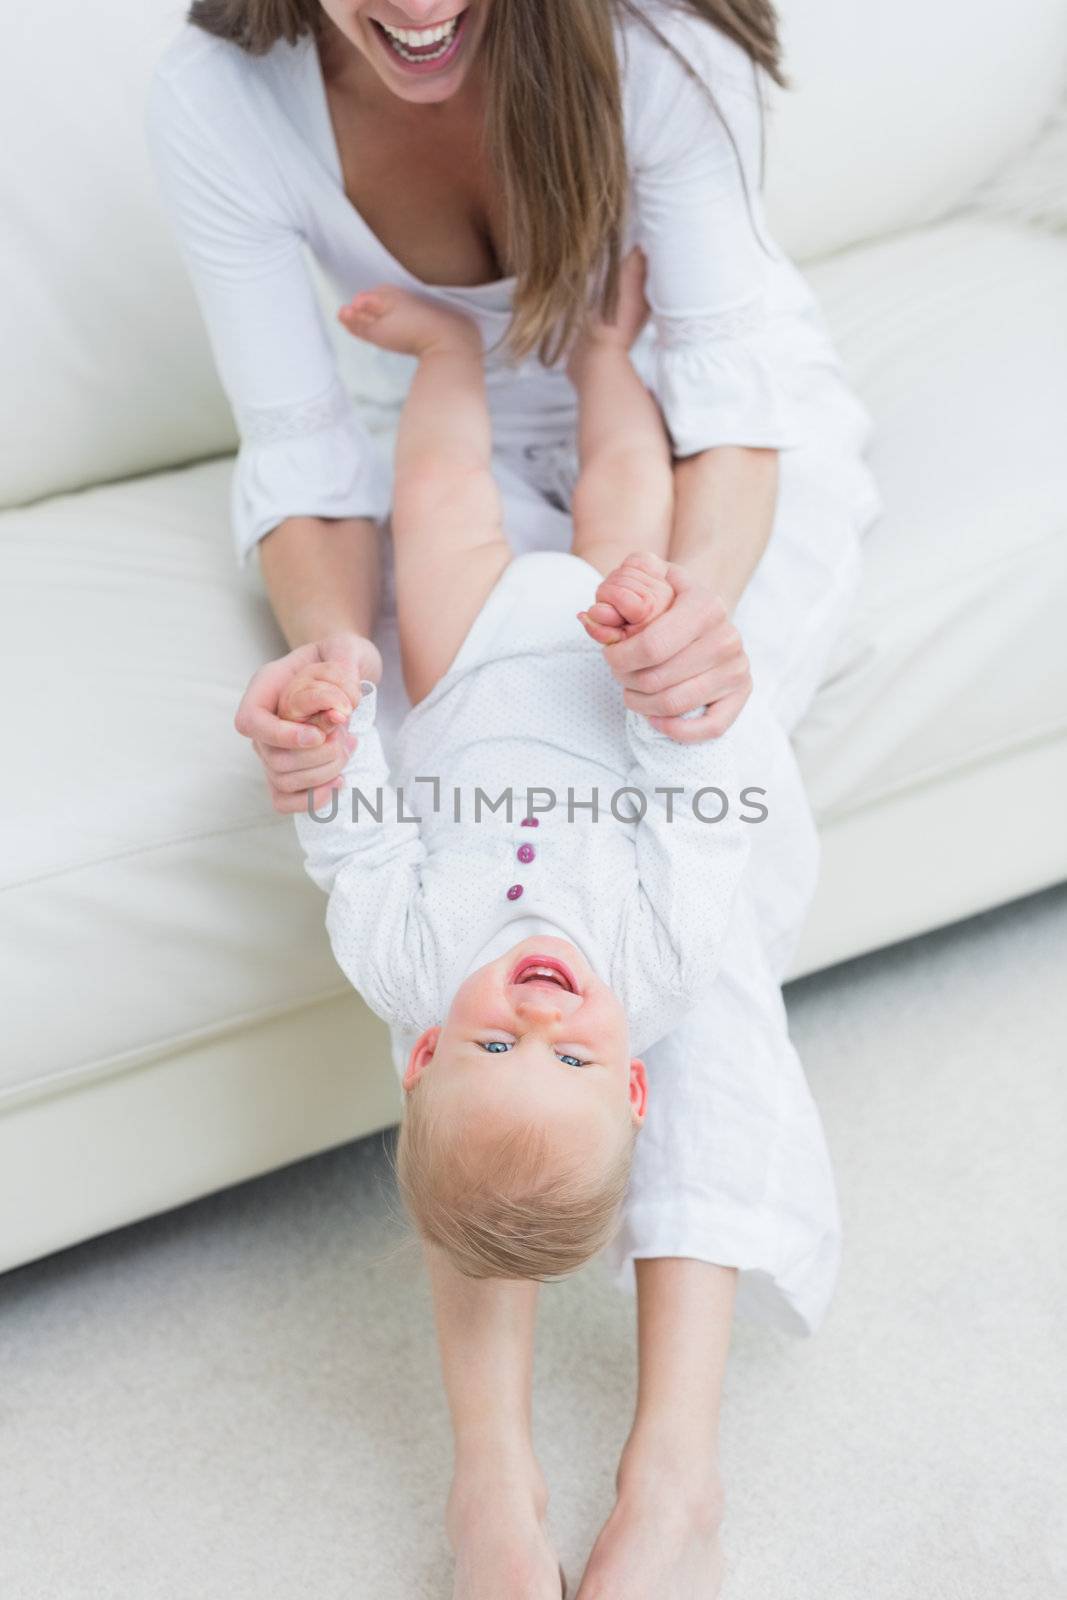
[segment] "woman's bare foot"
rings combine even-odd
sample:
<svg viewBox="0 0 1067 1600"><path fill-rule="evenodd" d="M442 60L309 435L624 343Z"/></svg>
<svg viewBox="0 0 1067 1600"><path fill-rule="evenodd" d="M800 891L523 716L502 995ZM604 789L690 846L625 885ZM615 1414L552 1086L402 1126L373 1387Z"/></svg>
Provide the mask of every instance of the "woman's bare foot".
<svg viewBox="0 0 1067 1600"><path fill-rule="evenodd" d="M338 319L350 333L382 348L419 357L438 351L476 355L480 359L484 352L481 337L473 321L462 313L435 304L414 293L389 284L358 294L338 312Z"/></svg>
<svg viewBox="0 0 1067 1600"><path fill-rule="evenodd" d="M561 1600L562 1588L560 1566L547 1531L547 1490L536 1464L501 1470L499 1463L484 1462L470 1470L457 1465L446 1512L446 1526L455 1557L453 1600L556 1600Z"/></svg>
<svg viewBox="0 0 1067 1600"><path fill-rule="evenodd" d="M716 1600L723 1581L723 1559L720 1538L723 1504L720 1480L706 1469L686 1471L681 1463L627 1467L625 1459L618 1476L618 1499L593 1548L575 1600Z"/></svg>

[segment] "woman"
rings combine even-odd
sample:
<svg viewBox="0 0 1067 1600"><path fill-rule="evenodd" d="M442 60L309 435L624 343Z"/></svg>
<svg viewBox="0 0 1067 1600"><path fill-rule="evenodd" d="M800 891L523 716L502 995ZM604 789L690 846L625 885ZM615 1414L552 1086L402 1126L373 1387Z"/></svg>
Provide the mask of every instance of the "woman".
<svg viewBox="0 0 1067 1600"><path fill-rule="evenodd" d="M646 254L652 319L634 358L661 405L675 448L675 543L694 579L693 602L668 629L651 629L612 656L631 703L681 738L713 738L737 717L749 691L732 612L752 663L755 691L739 724L752 778L774 796L718 978L697 1014L649 1054L653 1090L614 1262L624 1282L637 1281L640 1380L638 1406L618 1474L618 1503L593 1549L578 1600L705 1600L719 1589L717 1419L734 1297L813 1328L827 1304L837 1267L837 1215L821 1131L786 1029L780 983L815 876L814 833L787 740L817 681L855 584L858 546L880 503L861 456L870 424L846 385L805 281L765 236L760 201L762 72L780 81L777 27L768 0L197 0L152 83L147 127L165 201L184 251L242 439L233 488L233 519L241 558L255 551L277 618L292 647L254 676L237 713L237 729L254 740L277 808L318 804L346 757L345 740L279 720L280 693L308 659L334 660L377 679L381 663L372 635L379 595L379 531L388 524L389 464L340 382L303 248L310 248L340 298L390 280L453 305L477 319L486 343L496 471L515 548L567 548L573 479L574 400L560 359L591 295L610 310L619 259L633 242ZM546 1493L529 1437L531 1365L537 1285L465 1280L428 1253L456 1465L446 1518L456 1555L456 1596L556 1600L559 1578L545 1525ZM382 720L399 681L386 549L384 598L376 639L389 659Z"/></svg>

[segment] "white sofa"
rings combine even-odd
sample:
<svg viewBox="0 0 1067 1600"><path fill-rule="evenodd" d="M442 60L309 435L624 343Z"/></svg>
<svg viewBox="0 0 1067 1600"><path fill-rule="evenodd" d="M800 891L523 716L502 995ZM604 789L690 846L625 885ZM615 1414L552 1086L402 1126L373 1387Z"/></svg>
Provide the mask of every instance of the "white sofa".
<svg viewBox="0 0 1067 1600"><path fill-rule="evenodd" d="M153 61L182 18L178 4L99 0L92 6L20 7L6 24L0 74L5 122L0 269L0 647L5 697L0 1096L0 1268L13 1265L391 1123L399 1102L382 1035L331 962L320 896L302 874L290 823L270 811L254 755L232 730L233 708L252 669L281 646L259 583L237 573L226 505L234 430L183 270L154 196L141 134L142 98ZM801 973L1026 893L1067 876L1064 602L1067 562L1067 237L1011 216L1012 174L1063 94L1067 16L1060 0L1019 0L1009 25L993 0L826 0L816 9L788 0L785 41L796 90L772 102L768 182L772 227L813 278L854 383L878 425L871 459L889 510L871 536L863 599L797 741L824 837L824 878L796 969Z"/></svg>

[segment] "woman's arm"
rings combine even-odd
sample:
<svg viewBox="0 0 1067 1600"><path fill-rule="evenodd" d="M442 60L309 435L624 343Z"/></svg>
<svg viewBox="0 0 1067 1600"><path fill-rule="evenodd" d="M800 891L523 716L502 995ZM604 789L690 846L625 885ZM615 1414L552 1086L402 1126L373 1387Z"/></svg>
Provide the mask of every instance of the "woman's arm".
<svg viewBox="0 0 1067 1600"><path fill-rule="evenodd" d="M370 637L376 621L380 580L377 526L369 518L327 519L309 516L289 517L259 542L260 565L274 614L289 645L295 647L344 633Z"/></svg>
<svg viewBox="0 0 1067 1600"><path fill-rule="evenodd" d="M768 449L722 445L680 460L674 467L675 505L669 558L696 582L664 616L639 635L609 649L606 656L625 692L627 706L654 720L655 727L680 742L693 743L721 735L734 721L751 693L751 679L742 641L729 620L766 547L773 524L778 484L778 452ZM682 714L706 704L710 709L703 718L683 719Z"/></svg>
<svg viewBox="0 0 1067 1600"><path fill-rule="evenodd" d="M249 738L265 769L273 807L281 813L296 813L306 807L309 788L314 807L324 806L330 789L339 787L340 775L354 745L343 726L326 735L316 727L285 720L277 715L280 696L298 669L317 661L339 663L352 669L346 691L353 704L358 703L360 679L379 681L381 658L370 638L376 615L379 586L378 538L375 522L362 518L329 520L313 517L289 517L259 542L261 568L274 613L292 651L260 668L251 678L235 715L236 731Z"/></svg>
<svg viewBox="0 0 1067 1600"><path fill-rule="evenodd" d="M246 561L259 546L268 593L282 629L295 650L254 674L234 720L263 760L275 809L292 812L302 806L307 788L319 790L336 780L348 752L343 738L285 722L276 716L280 692L298 667L319 659L352 663L357 699L359 676L377 679L381 662L369 640L378 600L378 520L388 512L390 491L387 464L340 382L330 339L305 260L303 235L286 190L263 142L245 77L233 53L206 46L194 54L167 56L152 78L146 110L146 134L160 190L200 306L218 371L242 437L230 501L240 559Z"/></svg>
<svg viewBox="0 0 1067 1600"><path fill-rule="evenodd" d="M668 611L637 635L607 648L605 657L625 693L625 705L651 719L659 731L682 743L698 743L720 735L730 727L751 694L751 678L742 640L729 619L761 557L772 528L777 491L778 456L775 450L723 445L677 461L674 471L675 503L670 558L692 581ZM707 705L704 717L686 719L682 714Z"/></svg>
<svg viewBox="0 0 1067 1600"><path fill-rule="evenodd" d="M677 461L674 471L675 507L669 559L687 568L691 575L721 598L729 614L733 612L761 558L772 531L778 488L778 451L769 449L722 445Z"/></svg>
<svg viewBox="0 0 1067 1600"><path fill-rule="evenodd" d="M632 166L637 233L648 260L647 296L656 326L654 389L669 429L675 456L671 559L695 579L686 604L607 653L631 707L658 718L661 729L686 742L715 736L731 724L750 693L749 666L730 618L771 536L777 492L779 450L798 442L793 397L782 380L780 347L770 293L771 257L760 242L761 122L759 88L751 62L741 48L691 13L661 18L663 28L702 82L694 82L670 53L636 29L626 83L628 144ZM709 716L679 724L677 715L710 703ZM717 111L703 91L713 92Z"/></svg>

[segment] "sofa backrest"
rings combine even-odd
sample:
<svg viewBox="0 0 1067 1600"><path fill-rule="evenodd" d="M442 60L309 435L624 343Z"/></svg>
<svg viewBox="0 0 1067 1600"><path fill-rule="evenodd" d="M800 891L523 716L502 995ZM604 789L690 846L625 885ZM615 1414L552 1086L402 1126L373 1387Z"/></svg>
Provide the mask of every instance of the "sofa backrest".
<svg viewBox="0 0 1067 1600"><path fill-rule="evenodd" d="M1067 73L1067 7L1062 0L1019 0L1011 9L994 0L780 0L787 71L794 87L788 94L774 90L770 109L766 193L769 221L776 238L799 261L815 258L870 238L923 225L955 209L979 185L1026 145L1061 97Z"/></svg>
<svg viewBox="0 0 1067 1600"><path fill-rule="evenodd" d="M5 223L0 275L0 507L233 450L235 433L182 264L157 201L142 132L144 94L152 66L184 18L180 0L92 0L91 5L13 6L5 20L0 69L6 156L0 171L0 215ZM770 110L767 195L772 229L785 248L803 260L891 230L915 226L948 211L1026 142L1053 104L1067 53L1067 9L1061 0L1017 0L1010 14L990 0L829 0L786 0L782 7L792 95L773 94Z"/></svg>
<svg viewBox="0 0 1067 1600"><path fill-rule="evenodd" d="M90 4L16 5L6 9L0 51L0 114L6 125L0 168L0 351L0 506L24 503L49 494L153 470L232 449L236 435L181 260L157 202L143 134L144 96L152 67L185 16L181 0L91 0Z"/></svg>

